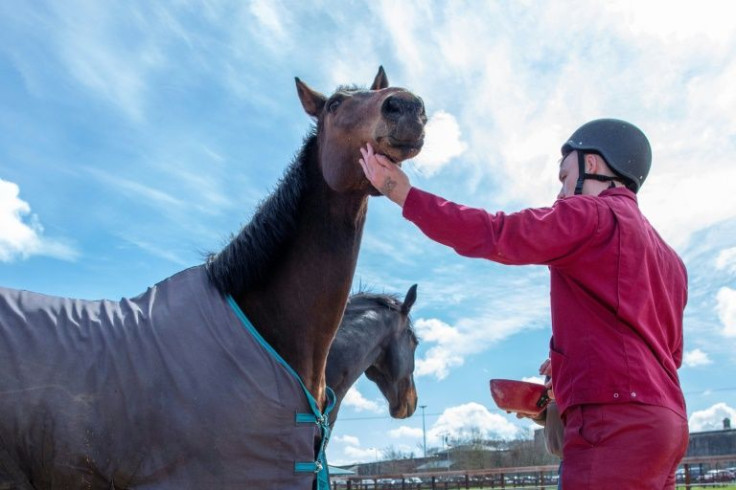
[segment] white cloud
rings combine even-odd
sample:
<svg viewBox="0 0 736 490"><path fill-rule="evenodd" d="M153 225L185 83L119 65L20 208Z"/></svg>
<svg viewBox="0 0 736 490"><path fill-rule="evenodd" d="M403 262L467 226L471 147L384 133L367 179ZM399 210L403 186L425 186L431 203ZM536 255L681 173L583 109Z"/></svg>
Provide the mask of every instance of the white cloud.
<svg viewBox="0 0 736 490"><path fill-rule="evenodd" d="M343 456L348 458L344 461L361 461L365 462L370 461L379 461L381 458L381 450L373 447L367 448L363 448L355 446L348 446L343 451ZM344 462L336 461L335 464L344 464Z"/></svg>
<svg viewBox="0 0 736 490"><path fill-rule="evenodd" d="M425 143L421 153L413 160L418 170L428 177L433 175L441 169L454 158L460 156L467 148L467 144L462 141L460 128L454 116L444 111L437 111L429 120L425 128Z"/></svg>
<svg viewBox="0 0 736 490"><path fill-rule="evenodd" d="M708 9L696 3L686 2L671 2L664 0L618 0L605 3L612 12L617 12L622 18L621 29L638 35L659 37L663 42L671 41L691 42L703 36L714 41L723 42L732 36L735 24L731 15L714 15L714 11L720 11L725 13L732 4L727 0L711 0L707 3Z"/></svg>
<svg viewBox="0 0 736 490"><path fill-rule="evenodd" d="M511 336L531 328L535 328L535 321L546 316L545 301L537 301L528 290L523 298L511 289L509 295L488 300L489 311L480 312L477 317L460 319L452 326L438 319L419 319L414 322L415 329L424 344L434 344L426 350L423 357L416 360L415 377L433 375L439 380L446 378L451 370L463 365L467 357L484 351L493 345ZM525 302L525 309L518 309L518 301ZM507 303L504 308L496 305L504 299Z"/></svg>
<svg viewBox="0 0 736 490"><path fill-rule="evenodd" d="M270 47L273 52L280 52L292 45L288 27L290 15L290 8L281 3L268 0L255 0L250 3L249 11L251 18L245 25L253 29L255 37L259 39L259 44ZM253 18L256 22L252 22Z"/></svg>
<svg viewBox="0 0 736 490"><path fill-rule="evenodd" d="M349 445L355 446L359 446L360 442L358 437L350 435L337 435L330 438L331 442L336 443L343 443Z"/></svg>
<svg viewBox="0 0 736 490"><path fill-rule="evenodd" d="M342 406L348 406L352 407L357 411L369 411L371 412L380 413L384 410L382 405L376 402L367 399L359 392L355 386L352 386L347 392L342 402Z"/></svg>
<svg viewBox="0 0 736 490"><path fill-rule="evenodd" d="M683 357L683 362L686 366L691 367L701 366L706 365L712 364L713 361L709 358L708 354L699 349L695 349L687 352L686 351Z"/></svg>
<svg viewBox="0 0 736 490"><path fill-rule="evenodd" d="M327 452L328 460L331 465L339 465L352 464L356 462L364 462L381 460L382 450L376 447L362 447L360 439L353 435L335 435L331 437Z"/></svg>
<svg viewBox="0 0 736 490"><path fill-rule="evenodd" d="M187 256L186 258L181 254L166 247L159 246L144 239L140 239L130 236L120 235L120 240L131 244L152 255L179 265L183 267L189 266L191 263Z"/></svg>
<svg viewBox="0 0 736 490"><path fill-rule="evenodd" d="M424 358L416 359L415 376L433 375L438 379L444 379L449 373L450 368L462 365L464 361L462 356L454 352L450 346L459 344L461 335L459 330L437 319L420 319L414 322L415 330L423 341L429 343L438 343L426 351Z"/></svg>
<svg viewBox="0 0 736 490"><path fill-rule="evenodd" d="M663 236L677 247L684 246L694 232L736 215L736 196L729 187L736 178L736 168L729 162L734 150L736 92L729 89L736 74L736 60L731 54L736 28L733 16L712 15L727 3L714 1L708 8L683 3L672 9L661 2L624 1L575 5L575 19L569 18L570 3L555 3L543 9L489 5L468 12L463 3L430 10L426 4L413 5L413 20L406 22L394 12L383 15L392 22L387 28L409 80L428 104L451 109L466 148L462 155L466 188L478 192L480 183L500 183L489 198L496 205L548 205L557 193L556 163L561 143L580 124L597 117L618 117L632 121L647 131L654 148L654 169L641 195L642 207ZM502 18L518 27L512 31L487 28ZM425 24L434 26L429 36L416 26ZM538 34L533 39L525 34L533 30ZM705 27L717 16L713 28ZM676 194L689 199L671 199ZM429 166L429 175L437 171Z"/></svg>
<svg viewBox="0 0 736 490"><path fill-rule="evenodd" d="M441 445L444 436L461 439L476 435L490 439L500 438L505 439L512 439L518 437L520 433L520 428L507 420L504 416L489 412L485 406L472 402L466 404L448 408L440 415L436 423L427 432L428 444Z"/></svg>
<svg viewBox="0 0 736 490"><path fill-rule="evenodd" d="M421 428L417 428L405 426L400 427L389 431L389 435L391 438L400 439L410 438L417 439L421 439L423 435L423 432Z"/></svg>
<svg viewBox="0 0 736 490"><path fill-rule="evenodd" d="M736 273L736 247L732 247L727 249L721 250L718 255L715 262L716 268L719 270L726 270L732 273Z"/></svg>
<svg viewBox="0 0 736 490"><path fill-rule="evenodd" d="M693 412L689 419L689 427L691 432L694 432L723 429L723 420L728 417L733 425L736 420L736 410L725 403L721 402L714 405L709 408L699 411Z"/></svg>
<svg viewBox="0 0 736 490"><path fill-rule="evenodd" d="M95 2L76 1L66 3L61 7L55 9L54 29L50 29L49 33L54 36L53 45L72 76L85 88L115 106L135 121L144 117L149 75L166 62L166 56L161 50L157 37L168 30L173 17L160 18L155 8L150 9L143 7L140 12L136 7L119 7L109 8Z"/></svg>
<svg viewBox="0 0 736 490"><path fill-rule="evenodd" d="M505 416L489 412L484 406L477 403L470 403L445 409L431 428L426 429L427 446L442 446L444 438L448 436L451 440L462 439L478 436L490 439L513 439L526 435L527 429L508 420ZM354 436L334 436L331 441L331 452L327 451L332 464L345 464L357 461L376 461L382 457L382 450L376 447L362 447L359 439ZM399 448L406 451L411 451L411 442L422 441L423 429L404 426L388 431L389 438L400 440ZM345 446L337 448L335 443Z"/></svg>
<svg viewBox="0 0 736 490"><path fill-rule="evenodd" d="M736 193L732 193L730 182L736 181L736 168L727 162L725 157L705 151L703 156L696 158L690 155L678 156L674 155L661 157L657 161L668 160L672 169L653 167L651 179L646 182L640 197L641 208L660 233L677 248L685 247L694 232L711 226L719 222L736 217ZM702 159L710 161L714 168L707 173L699 173L696 165L689 165L694 160L698 162ZM661 138L662 144L669 145L669 138ZM688 196L688 199L673 199L672 196ZM684 159L692 159L689 163ZM688 137L683 133L682 138Z"/></svg>
<svg viewBox="0 0 736 490"><path fill-rule="evenodd" d="M716 297L717 301L717 307L718 316L723 326L722 334L729 337L736 337L736 290L727 287L723 287L718 292Z"/></svg>
<svg viewBox="0 0 736 490"><path fill-rule="evenodd" d="M48 239L43 236L44 230L37 216L31 213L30 205L19 197L19 187L14 183L0 179L0 231L0 262L10 262L18 258L25 259L33 255L43 255L66 260L73 260L77 258L78 252L68 245L57 240Z"/></svg>
<svg viewBox="0 0 736 490"><path fill-rule="evenodd" d="M423 28L422 21L431 11L429 4L418 5L407 2L396 2L389 0L382 0L378 8L378 14L380 15L382 27L386 29L390 38L392 49L396 49L396 55L407 68L411 72L419 73L423 72L426 58L423 53L424 45L422 41Z"/></svg>
<svg viewBox="0 0 736 490"><path fill-rule="evenodd" d="M180 199L160 190L140 183L134 180L124 178L109 172L104 171L93 167L87 167L86 170L97 179L113 188L120 193L135 199L136 201L141 200L152 205L160 207L183 207L186 203Z"/></svg>

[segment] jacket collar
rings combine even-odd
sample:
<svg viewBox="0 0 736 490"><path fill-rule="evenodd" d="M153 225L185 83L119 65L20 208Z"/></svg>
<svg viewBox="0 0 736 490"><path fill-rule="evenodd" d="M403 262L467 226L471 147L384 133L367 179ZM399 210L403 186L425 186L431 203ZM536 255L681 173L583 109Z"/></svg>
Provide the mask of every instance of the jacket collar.
<svg viewBox="0 0 736 490"><path fill-rule="evenodd" d="M606 189L597 196L602 197L607 197L622 196L631 199L638 204L637 195L632 191L627 188L623 187L616 187L614 188Z"/></svg>

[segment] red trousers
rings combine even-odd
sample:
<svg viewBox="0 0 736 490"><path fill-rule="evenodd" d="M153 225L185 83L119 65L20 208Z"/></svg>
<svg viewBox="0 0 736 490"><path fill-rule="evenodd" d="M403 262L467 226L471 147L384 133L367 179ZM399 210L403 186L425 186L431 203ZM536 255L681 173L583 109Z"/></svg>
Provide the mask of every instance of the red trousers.
<svg viewBox="0 0 736 490"><path fill-rule="evenodd" d="M641 404L628 403L624 404L583 405L570 407L564 415L563 467L561 489L566 490L675 490L675 470L687 450L689 433L686 419L666 408Z"/></svg>

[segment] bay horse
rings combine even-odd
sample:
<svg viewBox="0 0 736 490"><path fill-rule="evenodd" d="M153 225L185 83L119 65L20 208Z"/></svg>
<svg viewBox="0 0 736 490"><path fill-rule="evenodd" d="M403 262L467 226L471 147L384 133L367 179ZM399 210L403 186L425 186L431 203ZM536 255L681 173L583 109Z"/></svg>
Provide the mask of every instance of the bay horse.
<svg viewBox="0 0 736 490"><path fill-rule="evenodd" d="M422 100L407 90L390 86L382 66L369 89L343 86L327 98L296 78L296 89L303 108L317 123L277 187L259 206L249 223L220 251L201 264L164 279L136 297L113 301L86 301L0 288L0 483L25 488L144 489L229 488L327 489L329 485L324 449L329 437L328 415L335 403L334 393L325 386L325 369L328 351L343 314L356 265L370 195L380 195L365 178L359 164L359 148L368 142L397 164L418 154L423 144L426 116Z"/></svg>
<svg viewBox="0 0 736 490"><path fill-rule="evenodd" d="M336 419L340 404L347 392L363 373L376 384L388 402L390 415L395 418L407 418L413 414L417 405L417 394L413 377L415 352L418 344L418 339L412 327L409 313L416 299L417 284L413 284L402 302L394 295L362 292L350 296L343 319L331 346L327 360L326 373L327 385L335 391L336 403L330 414L331 425Z"/></svg>

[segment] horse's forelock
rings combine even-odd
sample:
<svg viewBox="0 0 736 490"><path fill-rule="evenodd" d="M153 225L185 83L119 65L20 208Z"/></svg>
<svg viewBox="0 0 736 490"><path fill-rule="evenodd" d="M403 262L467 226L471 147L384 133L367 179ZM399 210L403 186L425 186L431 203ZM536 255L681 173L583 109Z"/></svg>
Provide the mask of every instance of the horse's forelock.
<svg viewBox="0 0 736 490"><path fill-rule="evenodd" d="M348 301L348 308L351 312L356 313L374 309L378 307L384 307L396 313L401 313L402 299L399 295L388 293L381 294L370 292L365 289L351 295ZM410 315L407 316L408 322L408 329L415 342L419 345L419 338L414 328Z"/></svg>
<svg viewBox="0 0 736 490"><path fill-rule="evenodd" d="M340 92L353 92L368 91L368 87L352 84L350 85L341 85L336 88L335 93Z"/></svg>
<svg viewBox="0 0 736 490"><path fill-rule="evenodd" d="M377 305L386 307L393 310L397 310L401 308L402 302L398 295L387 293L380 294L367 291L360 291L350 296L348 303L354 307L362 307L367 309L375 307Z"/></svg>

